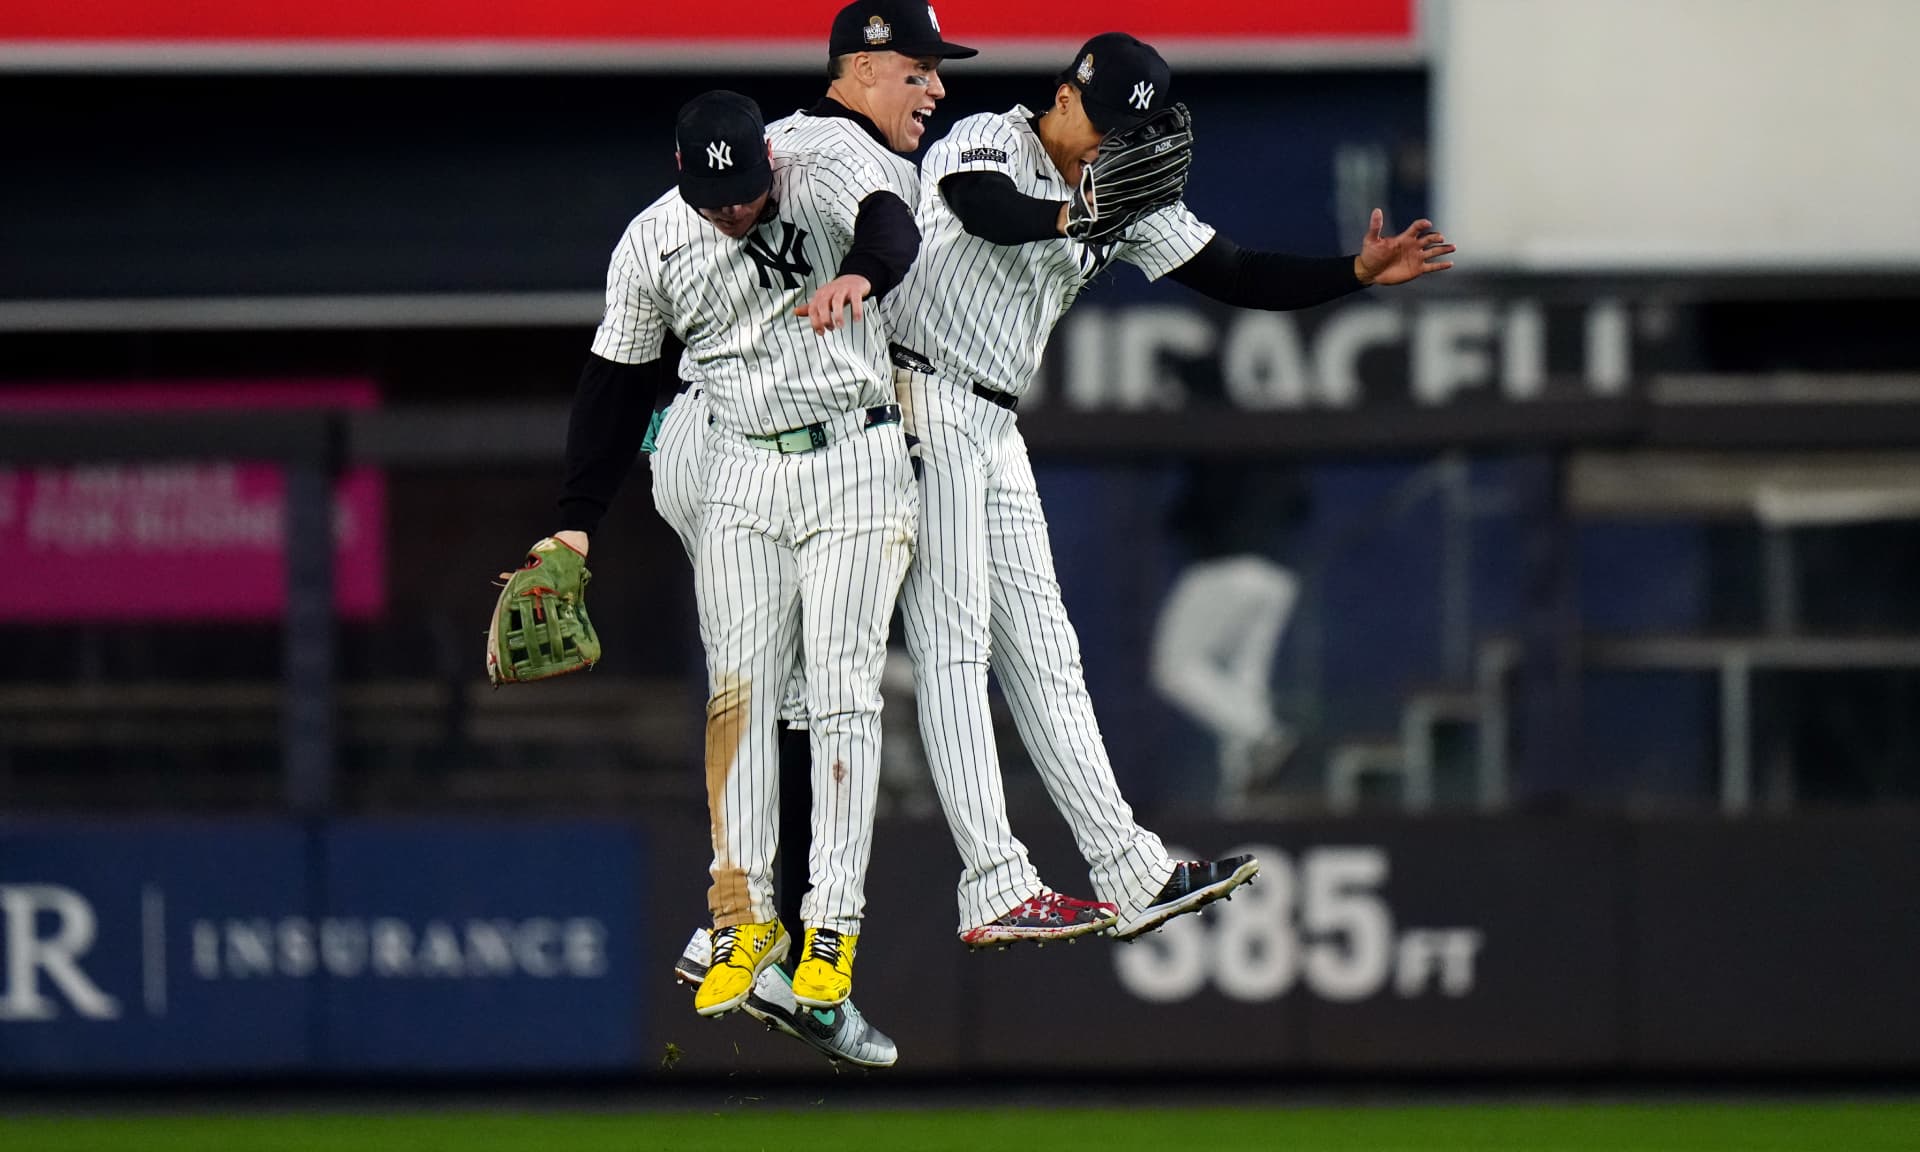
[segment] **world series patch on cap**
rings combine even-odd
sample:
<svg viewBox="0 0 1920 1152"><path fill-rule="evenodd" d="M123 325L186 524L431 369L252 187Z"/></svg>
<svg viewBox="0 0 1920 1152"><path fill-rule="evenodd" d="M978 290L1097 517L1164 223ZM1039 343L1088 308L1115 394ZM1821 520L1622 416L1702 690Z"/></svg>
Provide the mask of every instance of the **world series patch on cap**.
<svg viewBox="0 0 1920 1152"><path fill-rule="evenodd" d="M934 8L922 0L856 0L841 9L835 17L830 34L829 55L834 57L859 52L892 51L911 57L966 58L977 55L977 50L944 40Z"/></svg>
<svg viewBox="0 0 1920 1152"><path fill-rule="evenodd" d="M1094 128L1103 134L1137 125L1149 116L1170 104L1171 69L1155 49L1127 33L1109 32L1091 38L1078 52L1060 80L1075 84L1080 90L1082 103Z"/></svg>

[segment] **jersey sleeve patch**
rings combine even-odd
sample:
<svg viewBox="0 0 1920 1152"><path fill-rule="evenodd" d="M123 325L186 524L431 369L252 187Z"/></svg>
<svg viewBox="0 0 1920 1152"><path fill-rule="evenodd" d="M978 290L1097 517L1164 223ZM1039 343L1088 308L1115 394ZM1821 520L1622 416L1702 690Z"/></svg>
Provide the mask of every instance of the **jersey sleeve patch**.
<svg viewBox="0 0 1920 1152"><path fill-rule="evenodd" d="M959 172L1003 170L1011 166L1019 144L1013 131L1002 118L992 114L980 114L962 120L944 137L929 148L921 164L921 181L926 184L937 184L940 179Z"/></svg>

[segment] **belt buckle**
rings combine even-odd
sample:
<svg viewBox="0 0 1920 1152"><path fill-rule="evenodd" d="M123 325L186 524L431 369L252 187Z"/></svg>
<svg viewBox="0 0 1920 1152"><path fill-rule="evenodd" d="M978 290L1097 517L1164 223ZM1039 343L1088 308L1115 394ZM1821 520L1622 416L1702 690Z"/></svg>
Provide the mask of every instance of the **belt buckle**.
<svg viewBox="0 0 1920 1152"><path fill-rule="evenodd" d="M769 438L776 451L782 455L803 453L813 449L808 428L786 430Z"/></svg>
<svg viewBox="0 0 1920 1152"><path fill-rule="evenodd" d="M780 455L803 454L825 446L827 442L827 434L823 425L814 424L776 434L765 439Z"/></svg>

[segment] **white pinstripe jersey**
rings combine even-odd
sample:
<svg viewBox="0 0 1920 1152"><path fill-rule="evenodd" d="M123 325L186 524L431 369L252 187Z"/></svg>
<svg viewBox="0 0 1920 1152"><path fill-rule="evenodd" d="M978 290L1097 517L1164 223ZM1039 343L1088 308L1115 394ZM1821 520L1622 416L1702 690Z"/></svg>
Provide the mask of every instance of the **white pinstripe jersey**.
<svg viewBox="0 0 1920 1152"><path fill-rule="evenodd" d="M913 166L847 119L796 114L769 125L776 212L739 241L721 234L672 190L641 212L629 225L609 263L606 312L591 344L594 354L619 363L641 363L658 357L665 331L677 333L708 392L716 423L736 432L760 436L777 433L894 400L885 329L878 314L819 336L792 310L833 277L851 245L859 204L875 191L892 191L914 209L919 187Z"/></svg>
<svg viewBox="0 0 1920 1152"><path fill-rule="evenodd" d="M1040 199L1067 201L1073 192L1042 146L1026 107L1017 106L1005 113L966 117L929 149L920 168L925 192L916 218L923 237L920 257L884 304L895 341L931 359L941 375L965 383L980 383L1018 396L1027 390L1053 327L1089 281L1116 259L1137 265L1151 281L1186 263L1212 239L1215 230L1199 220L1180 202L1138 221L1116 244L1097 249L1067 238L1005 246L968 234L937 190L940 180L955 173L979 171L1008 174L1021 194Z"/></svg>

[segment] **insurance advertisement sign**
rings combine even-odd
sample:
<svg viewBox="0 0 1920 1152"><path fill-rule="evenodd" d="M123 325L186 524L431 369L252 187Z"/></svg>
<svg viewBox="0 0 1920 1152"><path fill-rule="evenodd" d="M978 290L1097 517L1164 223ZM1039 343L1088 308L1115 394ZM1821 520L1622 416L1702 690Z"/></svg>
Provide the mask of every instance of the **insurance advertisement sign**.
<svg viewBox="0 0 1920 1152"><path fill-rule="evenodd" d="M637 836L615 825L344 822L319 832L279 821L0 826L0 1072L47 1075L154 1075L583 1070L624 1066L633 1060L639 990L630 968L639 924Z"/></svg>

